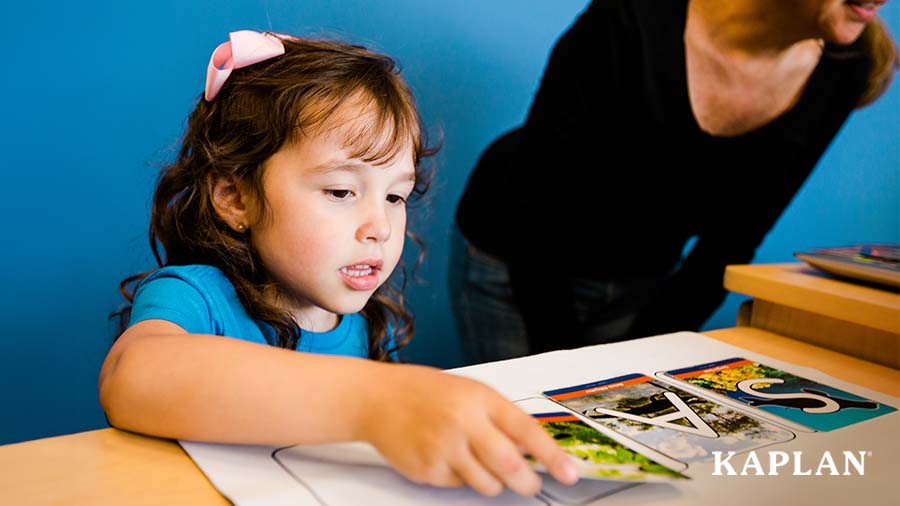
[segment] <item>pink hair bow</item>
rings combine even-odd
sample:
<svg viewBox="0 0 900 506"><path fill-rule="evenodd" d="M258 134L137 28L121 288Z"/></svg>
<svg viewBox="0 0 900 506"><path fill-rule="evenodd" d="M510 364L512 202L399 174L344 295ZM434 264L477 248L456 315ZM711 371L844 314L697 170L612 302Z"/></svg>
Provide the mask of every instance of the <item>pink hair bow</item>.
<svg viewBox="0 0 900 506"><path fill-rule="evenodd" d="M262 33L250 30L242 30L229 33L229 41L221 44L213 52L209 62L204 96L207 101L212 101L218 93L234 69L241 68L284 54L285 50L282 41L278 36L268 33Z"/></svg>

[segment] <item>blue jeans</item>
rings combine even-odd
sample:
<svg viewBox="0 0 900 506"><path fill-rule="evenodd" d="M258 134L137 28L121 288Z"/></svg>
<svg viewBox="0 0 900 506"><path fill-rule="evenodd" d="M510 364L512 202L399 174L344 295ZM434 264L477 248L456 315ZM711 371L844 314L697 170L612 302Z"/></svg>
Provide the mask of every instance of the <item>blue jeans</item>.
<svg viewBox="0 0 900 506"><path fill-rule="evenodd" d="M450 302L465 359L470 364L501 360L529 355L531 351L524 321L513 299L508 267L504 261L471 245L454 225L450 238L449 276ZM666 277L653 277L619 281L600 281L583 278L569 279L575 302L575 312L581 332L578 338L580 345L601 344L625 339L638 313L659 289Z"/></svg>

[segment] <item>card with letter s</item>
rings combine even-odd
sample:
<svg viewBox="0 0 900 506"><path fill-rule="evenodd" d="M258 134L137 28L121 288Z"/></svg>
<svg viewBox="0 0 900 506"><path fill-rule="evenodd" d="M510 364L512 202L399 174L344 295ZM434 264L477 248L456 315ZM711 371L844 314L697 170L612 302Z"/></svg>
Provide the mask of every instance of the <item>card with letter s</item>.
<svg viewBox="0 0 900 506"><path fill-rule="evenodd" d="M741 358L728 359L665 372L666 376L684 382L692 387L714 395L718 395L764 413L816 431L830 431L896 411L896 408L753 361Z"/></svg>

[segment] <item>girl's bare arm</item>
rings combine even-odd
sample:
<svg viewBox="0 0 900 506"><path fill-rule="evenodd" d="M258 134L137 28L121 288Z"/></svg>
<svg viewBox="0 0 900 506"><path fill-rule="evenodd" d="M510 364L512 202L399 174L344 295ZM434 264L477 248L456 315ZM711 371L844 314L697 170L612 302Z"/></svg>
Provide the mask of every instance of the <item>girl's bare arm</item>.
<svg viewBox="0 0 900 506"><path fill-rule="evenodd" d="M180 327L164 320L147 320L128 329L113 346L100 370L100 401L114 427L169 438L227 443L279 445L310 444L358 440L371 442L398 471L414 481L441 486L469 486L486 495L496 495L505 487L530 496L540 489L540 480L523 458L522 452L532 454L562 482L573 482L576 475L569 459L531 417L483 384L423 366L387 364L362 359L303 353L218 336L189 334Z"/></svg>

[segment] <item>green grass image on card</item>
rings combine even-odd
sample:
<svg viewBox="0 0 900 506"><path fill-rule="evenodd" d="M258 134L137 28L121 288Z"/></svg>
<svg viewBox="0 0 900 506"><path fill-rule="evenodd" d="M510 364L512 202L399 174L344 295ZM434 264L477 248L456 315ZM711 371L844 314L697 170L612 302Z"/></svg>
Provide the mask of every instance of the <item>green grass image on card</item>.
<svg viewBox="0 0 900 506"><path fill-rule="evenodd" d="M580 476L595 479L631 481L667 481L688 479L688 477L657 462L639 452L629 448L583 422L574 415L567 413L542 413L533 415L557 442L575 461Z"/></svg>

